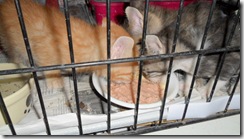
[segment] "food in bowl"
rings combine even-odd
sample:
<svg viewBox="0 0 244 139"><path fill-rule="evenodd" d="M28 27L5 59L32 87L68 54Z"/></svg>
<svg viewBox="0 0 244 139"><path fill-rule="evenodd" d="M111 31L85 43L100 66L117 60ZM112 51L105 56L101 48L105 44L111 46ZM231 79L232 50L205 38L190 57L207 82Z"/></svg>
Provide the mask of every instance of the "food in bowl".
<svg viewBox="0 0 244 139"><path fill-rule="evenodd" d="M121 82L111 81L110 92L111 96L111 102L114 104L127 108L135 108L136 97L137 95L138 78L138 74L136 74L134 80L131 82ZM145 109L159 107L162 105L162 101L161 101L164 95L164 92L165 82L159 83L161 84L155 83L146 79L142 76L142 82L140 96L140 103L139 108L141 109ZM94 73L92 76L92 83L98 94L106 99L107 99L108 95L107 94L107 82L106 78L100 77L98 76ZM169 84L166 101L167 104L170 100L170 98L174 97L178 92L179 90L179 83L177 78L175 74L171 74L171 78L170 81L173 84Z"/></svg>
<svg viewBox="0 0 244 139"><path fill-rule="evenodd" d="M111 96L117 99L127 103L132 103L132 104L136 103L137 94L138 84L138 80L134 80L130 83L119 83L111 82ZM154 103L160 101L163 96L163 91L164 91L163 87L165 86L161 85L157 84L159 83L155 83L145 80L144 79L141 83L140 99L139 103L142 104L147 104Z"/></svg>

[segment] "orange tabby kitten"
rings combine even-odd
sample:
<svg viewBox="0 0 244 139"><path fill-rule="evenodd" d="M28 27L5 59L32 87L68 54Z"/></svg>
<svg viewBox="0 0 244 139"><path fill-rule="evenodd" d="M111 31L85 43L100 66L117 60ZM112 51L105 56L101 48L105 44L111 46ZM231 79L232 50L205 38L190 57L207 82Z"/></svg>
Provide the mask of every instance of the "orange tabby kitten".
<svg viewBox="0 0 244 139"><path fill-rule="evenodd" d="M71 62L70 57L65 18L63 14L57 8L47 7L43 6L30 0L21 0L20 2L31 49L34 59L35 64L38 66L47 66L61 64L67 64ZM107 59L107 49L106 26L106 20L103 20L103 25L94 27L86 23L86 22L74 17L70 17L75 61L77 63L90 61L105 60ZM13 0L7 0L0 4L0 38L4 48L12 62L19 63L28 63L28 59L24 42L15 6ZM114 23L111 23L111 59L133 57L134 41L124 29ZM137 64L132 62L128 63L112 65L111 74L111 80L121 82L131 80L133 69L132 65ZM61 75L59 70L55 71L44 71L48 86L56 86L62 85ZM95 71L100 76L106 77L107 72L106 65L98 66L82 68L79 68L78 72L89 71Z"/></svg>

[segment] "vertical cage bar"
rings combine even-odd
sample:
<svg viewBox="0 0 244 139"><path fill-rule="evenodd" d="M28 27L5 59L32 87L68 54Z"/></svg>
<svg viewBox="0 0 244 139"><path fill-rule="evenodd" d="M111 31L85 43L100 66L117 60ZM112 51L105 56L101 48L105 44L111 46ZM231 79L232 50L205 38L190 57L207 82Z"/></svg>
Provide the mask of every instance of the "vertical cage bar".
<svg viewBox="0 0 244 139"><path fill-rule="evenodd" d="M32 68L35 68L34 60L33 59L31 50L26 29L23 16L21 8L19 1L20 0L14 0L18 16L19 21L21 28L22 33L26 47L27 54L28 56L29 62ZM41 91L38 80L37 75L37 73L35 72L33 72L34 81L35 83L38 95L38 96L40 103L42 111L44 123L45 123L46 131L47 134L50 135L51 135L51 133L48 121L46 112L44 102L42 96Z"/></svg>
<svg viewBox="0 0 244 139"><path fill-rule="evenodd" d="M207 99L207 102L210 102L213 96L215 89L216 86L221 72L225 59L227 52L225 51L221 56L219 65L216 71L216 76L215 80L213 84L213 86L211 90L210 95ZM232 39L237 25L239 21L240 11L239 9L237 14L238 15L236 15L234 20L234 24L232 28L228 39L226 43L225 42L225 47L227 47L230 43Z"/></svg>
<svg viewBox="0 0 244 139"><path fill-rule="evenodd" d="M192 92L196 77L200 64L201 59L202 55L201 53L200 55L198 55L196 64L195 69L193 75L192 81L191 83L189 92L187 98L185 98L185 106L182 118L182 120L184 120L186 115L187 111L189 105ZM207 21L204 32L200 48L200 50L204 48L204 45L207 37L207 33L210 26L211 20L213 13L216 3L216 0L213 0L210 10Z"/></svg>
<svg viewBox="0 0 244 139"><path fill-rule="evenodd" d="M72 37L71 29L70 18L68 5L68 1L67 0L63 0L64 4L64 9L66 24L67 30L67 34L69 46L70 55L71 63L74 64L75 62L73 46ZM80 135L82 135L83 134L82 123L80 111L79 102L79 97L78 93L77 80L76 69L74 68L72 68L72 73L74 89L76 105L77 112L75 113L77 114L78 126Z"/></svg>
<svg viewBox="0 0 244 139"><path fill-rule="evenodd" d="M111 64L107 64L107 94L108 92L107 99L107 131L110 135L111 131L111 89L110 91L111 85L110 86L111 81L111 74L110 76L111 68ZM106 0L106 9L107 25L107 59L110 59L111 57L110 49L111 47L111 26L110 15L111 17L110 8L111 2L110 0Z"/></svg>
<svg viewBox="0 0 244 139"><path fill-rule="evenodd" d="M226 113L230 104L234 94L237 86L240 80L240 71L237 78L237 79L231 93L225 108L224 112ZM241 92L240 91L240 93L241 93Z"/></svg>
<svg viewBox="0 0 244 139"><path fill-rule="evenodd" d="M6 106L2 95L2 92L0 92L0 104L1 108L0 106L2 112L2 116L5 117L3 118L7 120L7 123L12 133L12 135L17 135L15 130L11 119Z"/></svg>
<svg viewBox="0 0 244 139"><path fill-rule="evenodd" d="M236 5L236 7L240 7L240 0L237 0Z"/></svg>
<svg viewBox="0 0 244 139"><path fill-rule="evenodd" d="M162 101L162 103L160 111L159 121L159 125L161 125L163 117L164 110L165 106L166 100L168 89L169 84L170 80L171 73L172 69L173 61L173 57L171 58L170 59L169 67L167 73L167 77L165 86L164 95ZM171 53L174 53L175 51L176 46L178 37L179 35L181 17L183 12L184 0L181 0L180 2L180 6L178 12L176 24L176 28L174 34L173 44Z"/></svg>
<svg viewBox="0 0 244 139"><path fill-rule="evenodd" d="M143 67L143 61L140 61L139 64L139 74L138 79L137 94L135 106L134 115L134 124L133 129L136 130L137 128L138 116L139 104L140 100L141 86L142 75ZM148 13L149 4L149 0L145 0L145 7L144 14L143 25L142 42L140 54L141 57L144 53L145 49L146 29L147 30Z"/></svg>

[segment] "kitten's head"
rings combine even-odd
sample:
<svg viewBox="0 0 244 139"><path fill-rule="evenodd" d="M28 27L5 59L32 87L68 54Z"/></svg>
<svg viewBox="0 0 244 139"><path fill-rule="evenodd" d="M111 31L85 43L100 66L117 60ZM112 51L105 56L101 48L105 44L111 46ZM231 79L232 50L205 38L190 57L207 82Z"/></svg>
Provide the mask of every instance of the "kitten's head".
<svg viewBox="0 0 244 139"><path fill-rule="evenodd" d="M137 54L135 50L134 49L134 41L130 36L128 32L120 26L112 22L111 23L111 47L110 51L111 59L115 59L130 58L135 57ZM117 82L130 82L132 79L133 75L137 69L138 68L134 68L137 66L137 62L125 62L127 63L111 64L111 80ZM104 33L100 34L99 39L101 42L100 44L102 45L100 51L101 59L106 60L107 58L107 40L106 29L107 31L106 23L106 19L104 19L102 24L99 28L99 32L103 32ZM103 77L107 77L107 68L102 68L102 70L97 71L97 74ZM105 64L104 67L106 66Z"/></svg>
<svg viewBox="0 0 244 139"><path fill-rule="evenodd" d="M137 8L131 7L127 7L126 9L126 13L128 21L128 29L127 29L133 37L136 42L140 41L142 37L143 29L144 11L136 9ZM165 74L166 68L166 61L162 61L158 59L154 59L156 60L152 60L144 61L143 72L144 76L148 79L155 82L159 82L161 78L162 75ZM146 43L144 55L151 55L162 54L166 53L166 49L160 40L156 35L146 35L146 38L145 43ZM157 13L153 12L158 10L154 7L149 7L148 17L147 24L147 30L146 34L157 34L162 30L163 26L163 21Z"/></svg>
<svg viewBox="0 0 244 139"><path fill-rule="evenodd" d="M150 60L144 61L143 72L144 76L148 79L155 82L159 82L161 80L161 76L165 74L166 74L168 65L168 60L166 59L163 60L159 59L153 59L155 60ZM151 55L165 54L166 52L166 48L160 40L156 35L146 35L145 46L146 51L145 52L144 54L148 56Z"/></svg>

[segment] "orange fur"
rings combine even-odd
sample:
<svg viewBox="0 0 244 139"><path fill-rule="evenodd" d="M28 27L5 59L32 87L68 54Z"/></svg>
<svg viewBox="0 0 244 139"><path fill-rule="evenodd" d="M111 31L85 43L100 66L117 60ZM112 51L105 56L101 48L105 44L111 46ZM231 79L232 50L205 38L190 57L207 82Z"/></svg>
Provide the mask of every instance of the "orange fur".
<svg viewBox="0 0 244 139"><path fill-rule="evenodd" d="M57 9L43 6L30 0L21 0L20 2L30 45L36 66L46 66L64 64L70 63L70 58L66 26L64 15ZM88 62L88 61L107 60L107 50L106 25L98 26L95 27L77 18L70 17L75 63ZM7 0L0 5L0 38L4 48L12 61L16 63L28 63L28 59L24 42L15 6L13 0ZM129 76L133 71L132 65L136 64L132 62L132 63L119 64L112 66L111 75L112 80L130 80L131 76ZM111 46L114 47L113 44L122 36L126 36L128 40L130 36L123 28L111 22ZM106 65L102 66L96 67L79 68L79 72L86 71L97 71L98 76L106 76ZM60 77L60 71L44 71L46 78L56 77ZM123 57L133 57L133 45L129 51L125 53ZM60 78L47 83L59 82Z"/></svg>

